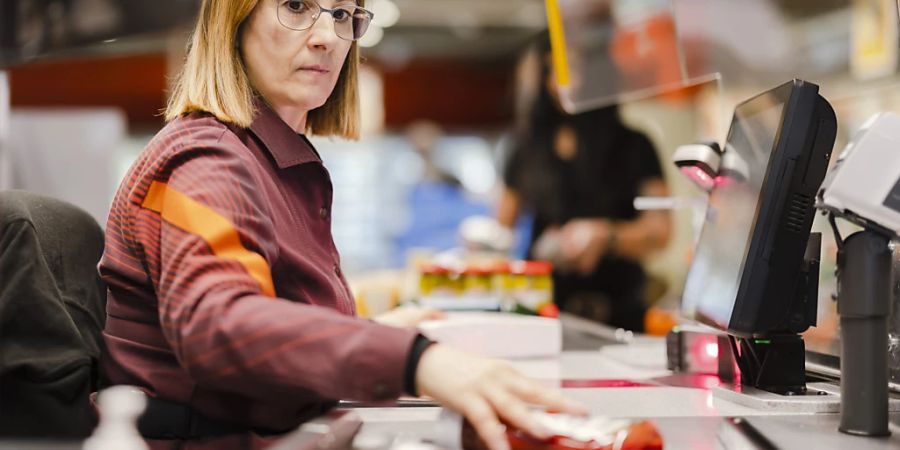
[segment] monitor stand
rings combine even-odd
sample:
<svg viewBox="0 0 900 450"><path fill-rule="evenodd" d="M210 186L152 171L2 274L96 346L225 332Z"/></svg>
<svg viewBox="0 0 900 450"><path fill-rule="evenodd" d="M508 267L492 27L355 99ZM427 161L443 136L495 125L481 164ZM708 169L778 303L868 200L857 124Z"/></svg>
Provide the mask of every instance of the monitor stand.
<svg viewBox="0 0 900 450"><path fill-rule="evenodd" d="M805 371L805 348L802 336L795 333L784 333L755 338L736 338L732 336L724 336L720 338L719 376L722 384L712 390L714 397L762 411L770 411L774 413L837 413L840 409L840 386L825 382L807 383ZM900 411L900 403L891 406Z"/></svg>
<svg viewBox="0 0 900 450"><path fill-rule="evenodd" d="M741 384L782 395L805 395L807 391L805 372L805 349L802 337L798 334L778 334L759 338L730 338L731 355L738 355L733 359L740 371L738 377Z"/></svg>
<svg viewBox="0 0 900 450"><path fill-rule="evenodd" d="M811 233L807 243L806 252L795 292L791 295L791 309L788 318L780 328L785 331L753 337L739 337L729 336L720 338L719 376L723 383L713 391L715 396L740 404L758 409L788 412L838 412L840 405L837 386L830 388L827 383L813 383L807 386L805 367L805 344L799 333L816 324L816 312L818 296L819 264L821 245L821 233Z"/></svg>
<svg viewBox="0 0 900 450"><path fill-rule="evenodd" d="M752 337L729 337L731 353L735 364L740 370L740 384L783 395L802 395L806 393L805 360L805 348L801 332L816 324L819 277L819 263L821 251L821 233L811 233L808 238L804 258L793 293L788 294L791 307L787 318L777 327L780 331Z"/></svg>
<svg viewBox="0 0 900 450"><path fill-rule="evenodd" d="M843 409L854 412L842 418L842 431L868 435L884 435L883 426L886 422L887 412L900 412L900 398L877 395L882 404L873 409L874 385L887 390L885 358L887 341L884 320L887 301L881 301L890 294L890 286L883 280L889 280L890 256L887 252L887 240L871 233L859 233L859 237L846 240L844 254L839 259L839 277L842 281L841 298L842 327L852 330L866 328L850 338L842 335L842 342L855 350L843 352L849 356L842 359L843 385L824 382L806 383L804 342L798 332L806 329L804 322L815 325L818 290L818 259L821 237L820 233L812 233L808 242L806 255L792 304L792 312L783 332L754 338L720 337L719 376L723 383L712 390L714 397L759 410L780 413L836 413L841 411L841 393L858 391L866 394L847 399ZM848 327L844 320L877 322L880 326ZM880 370L872 370L872 355L880 355ZM847 299L858 300L852 304ZM881 377L873 381L875 375Z"/></svg>

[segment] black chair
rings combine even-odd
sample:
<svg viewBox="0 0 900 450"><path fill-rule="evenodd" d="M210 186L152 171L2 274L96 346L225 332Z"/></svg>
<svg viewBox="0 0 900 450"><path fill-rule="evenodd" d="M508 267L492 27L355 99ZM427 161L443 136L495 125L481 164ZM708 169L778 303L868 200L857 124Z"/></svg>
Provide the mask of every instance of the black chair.
<svg viewBox="0 0 900 450"><path fill-rule="evenodd" d="M97 265L104 249L104 234L94 219L79 208L58 200L22 191L2 191L0 195L0 437L24 437L75 438L89 435L96 422L89 401L89 394L97 388L98 362L102 346L101 335L105 318L106 290L97 273Z"/></svg>

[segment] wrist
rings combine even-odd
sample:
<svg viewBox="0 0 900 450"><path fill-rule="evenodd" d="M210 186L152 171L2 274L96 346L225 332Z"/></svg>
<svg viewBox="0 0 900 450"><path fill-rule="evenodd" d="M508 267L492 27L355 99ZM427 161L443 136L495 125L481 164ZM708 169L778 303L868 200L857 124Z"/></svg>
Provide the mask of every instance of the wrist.
<svg viewBox="0 0 900 450"><path fill-rule="evenodd" d="M418 333L414 340L408 356L406 370L404 374L404 389L409 395L416 396L420 396L420 391L418 388L418 369L422 361L423 357L428 350L435 342Z"/></svg>

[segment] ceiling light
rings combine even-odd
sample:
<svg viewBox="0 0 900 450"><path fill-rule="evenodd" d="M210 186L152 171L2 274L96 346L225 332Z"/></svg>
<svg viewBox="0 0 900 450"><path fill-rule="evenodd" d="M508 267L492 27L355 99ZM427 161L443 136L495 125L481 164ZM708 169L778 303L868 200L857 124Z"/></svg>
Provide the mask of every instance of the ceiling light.
<svg viewBox="0 0 900 450"><path fill-rule="evenodd" d="M379 43L382 40L384 33L383 27L377 26L373 23L362 38L360 38L358 42L360 46L365 47L373 47Z"/></svg>
<svg viewBox="0 0 900 450"><path fill-rule="evenodd" d="M391 0L376 0L374 4L372 5L374 16L373 22L383 28L387 28L396 24L400 16L400 11L397 5Z"/></svg>

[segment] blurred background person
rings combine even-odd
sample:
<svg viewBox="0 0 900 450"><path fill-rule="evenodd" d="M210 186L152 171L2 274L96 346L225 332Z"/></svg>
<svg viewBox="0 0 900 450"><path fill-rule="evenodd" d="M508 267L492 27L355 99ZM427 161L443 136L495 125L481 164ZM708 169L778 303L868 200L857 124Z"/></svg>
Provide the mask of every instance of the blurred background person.
<svg viewBox="0 0 900 450"><path fill-rule="evenodd" d="M525 98L526 108L521 110L514 141L503 175L505 185L497 209L497 220L505 227L512 229L521 213L528 211L534 215L528 257L554 262L555 299L561 310L630 330L643 331L646 308L644 291L646 277L640 261L667 244L671 233L671 220L669 211L636 211L633 204L636 196L669 196L655 148L646 136L625 126L619 117L617 104L575 115L565 113L559 103L556 82L551 65L549 36L542 32L524 56L518 77L519 98Z"/></svg>

